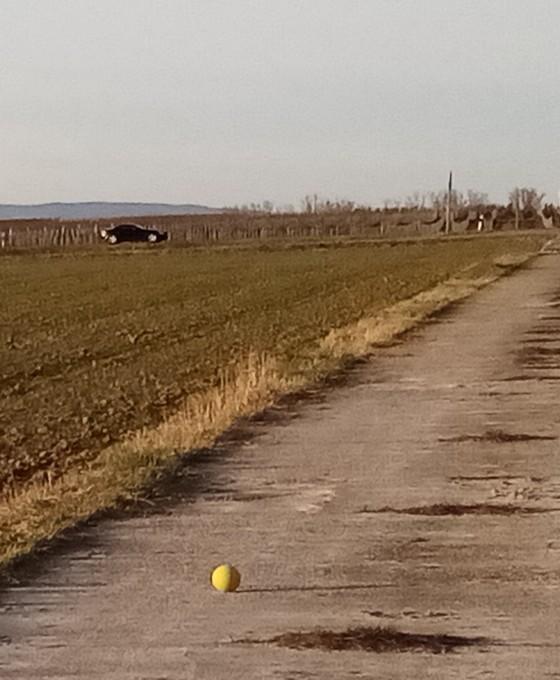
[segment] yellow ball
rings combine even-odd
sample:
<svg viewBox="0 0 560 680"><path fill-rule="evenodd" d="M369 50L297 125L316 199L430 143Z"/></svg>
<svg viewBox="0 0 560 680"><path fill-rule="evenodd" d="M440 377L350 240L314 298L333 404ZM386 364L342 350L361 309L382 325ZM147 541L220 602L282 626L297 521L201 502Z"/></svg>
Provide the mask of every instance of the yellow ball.
<svg viewBox="0 0 560 680"><path fill-rule="evenodd" d="M235 567L229 564L221 564L212 571L211 582L215 589L222 592L233 592L239 587L241 579L240 573L238 571Z"/></svg>

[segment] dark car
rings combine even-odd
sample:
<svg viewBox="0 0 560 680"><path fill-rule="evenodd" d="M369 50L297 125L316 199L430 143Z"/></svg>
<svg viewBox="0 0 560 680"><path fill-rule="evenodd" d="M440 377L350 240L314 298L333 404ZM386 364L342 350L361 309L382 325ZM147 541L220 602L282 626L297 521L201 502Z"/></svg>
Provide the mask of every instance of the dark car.
<svg viewBox="0 0 560 680"><path fill-rule="evenodd" d="M159 231L155 229L144 228L134 224L122 224L109 228L100 230L100 236L110 244L116 244L124 242L141 242L158 243L168 239L168 233Z"/></svg>

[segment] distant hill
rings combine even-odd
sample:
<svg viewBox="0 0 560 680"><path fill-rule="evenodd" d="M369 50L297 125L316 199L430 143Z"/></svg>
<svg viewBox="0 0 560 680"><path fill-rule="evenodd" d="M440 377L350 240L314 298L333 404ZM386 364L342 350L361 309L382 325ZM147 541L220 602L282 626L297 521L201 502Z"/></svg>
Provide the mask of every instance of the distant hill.
<svg viewBox="0 0 560 680"><path fill-rule="evenodd" d="M62 203L58 202L30 205L6 204L0 204L0 219L87 219L168 215L203 214L207 213L220 212L220 209L194 204L183 204L120 202L90 202Z"/></svg>

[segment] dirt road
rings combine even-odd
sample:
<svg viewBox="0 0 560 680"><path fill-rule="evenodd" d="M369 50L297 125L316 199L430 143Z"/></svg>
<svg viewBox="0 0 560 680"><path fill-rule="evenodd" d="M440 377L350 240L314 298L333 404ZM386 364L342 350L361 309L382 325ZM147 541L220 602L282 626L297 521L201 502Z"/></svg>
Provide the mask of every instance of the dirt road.
<svg viewBox="0 0 560 680"><path fill-rule="evenodd" d="M510 278L505 278L353 371L347 384L294 407L275 411L249 427L255 436L201 454L183 471L173 490L174 498L144 516L109 519L82 529L17 584L0 594L0 677L4 680L83 678L108 680L335 679L475 678L540 679L560 676L560 255L548 255ZM397 651L373 652L358 647L371 636L368 630L328 640L331 646L354 646L350 651L301 650L266 641L288 632L332 631L385 626L410 635L390 638ZM221 596L208 583L211 566L227 560L239 566L243 579L239 593ZM304 644L295 637L283 642Z"/></svg>

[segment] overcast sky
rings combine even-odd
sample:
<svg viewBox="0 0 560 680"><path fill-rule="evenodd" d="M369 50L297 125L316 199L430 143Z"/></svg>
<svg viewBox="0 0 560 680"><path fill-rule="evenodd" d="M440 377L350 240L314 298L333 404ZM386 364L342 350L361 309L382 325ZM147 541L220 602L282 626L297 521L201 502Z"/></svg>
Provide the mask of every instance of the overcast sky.
<svg viewBox="0 0 560 680"><path fill-rule="evenodd" d="M501 201L515 184L537 186L556 202L560 185L560 0L0 0L0 203L93 200L194 202L219 206L266 200L297 205L306 193L371 203L445 187L448 169L454 169L458 189L480 189Z"/></svg>

